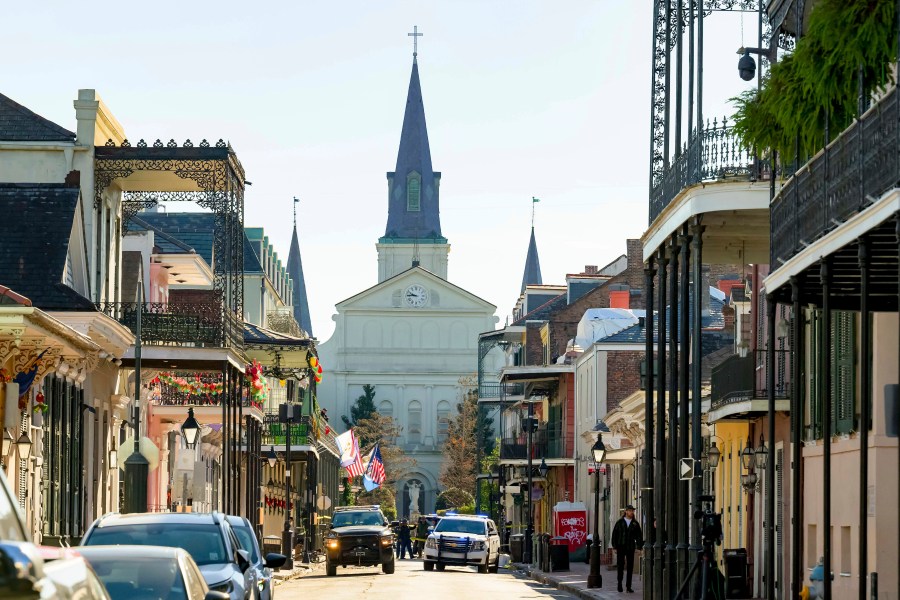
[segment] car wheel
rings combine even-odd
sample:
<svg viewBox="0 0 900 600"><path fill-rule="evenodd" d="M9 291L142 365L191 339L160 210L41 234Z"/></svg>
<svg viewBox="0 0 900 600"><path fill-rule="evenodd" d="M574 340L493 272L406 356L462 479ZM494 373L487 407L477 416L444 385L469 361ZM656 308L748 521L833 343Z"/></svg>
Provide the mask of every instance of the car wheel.
<svg viewBox="0 0 900 600"><path fill-rule="evenodd" d="M329 562L326 562L326 575L329 577L336 576L336 565L333 564Z"/></svg>
<svg viewBox="0 0 900 600"><path fill-rule="evenodd" d="M396 561L392 560L389 562L382 563L382 569L383 573L388 574L393 574L395 571L395 562Z"/></svg>
<svg viewBox="0 0 900 600"><path fill-rule="evenodd" d="M488 573L489 565L489 558L486 558L484 563L478 565L478 572L482 574L484 574Z"/></svg>
<svg viewBox="0 0 900 600"><path fill-rule="evenodd" d="M445 564L441 563L436 563L435 567L437 571L444 571L446 566Z"/></svg>
<svg viewBox="0 0 900 600"><path fill-rule="evenodd" d="M431 561L424 561L424 570L427 571L433 571L435 566L435 563Z"/></svg>
<svg viewBox="0 0 900 600"><path fill-rule="evenodd" d="M488 568L489 573L498 573L499 569L499 554L498 552L497 558L493 565Z"/></svg>

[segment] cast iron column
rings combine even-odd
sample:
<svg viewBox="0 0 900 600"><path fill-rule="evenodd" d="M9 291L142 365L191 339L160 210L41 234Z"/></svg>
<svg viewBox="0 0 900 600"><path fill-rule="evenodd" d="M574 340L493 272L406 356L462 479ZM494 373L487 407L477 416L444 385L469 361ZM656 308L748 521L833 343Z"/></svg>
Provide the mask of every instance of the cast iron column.
<svg viewBox="0 0 900 600"><path fill-rule="evenodd" d="M147 503L149 462L140 452L141 430L140 422L141 382L141 349L143 298L143 285L139 285L136 320L135 343L135 386L133 416L134 447L133 452L125 462L125 504L123 513L139 513L147 511Z"/></svg>
<svg viewBox="0 0 900 600"><path fill-rule="evenodd" d="M296 393L296 386L291 391L288 401L285 413L285 426L286 430L285 439L285 489L286 505L284 511L284 523L282 539L282 552L287 558L284 569L293 569L293 530L290 523L291 509L291 457L293 410L293 394Z"/></svg>
<svg viewBox="0 0 900 600"><path fill-rule="evenodd" d="M654 362L654 278L655 272L653 255L646 261L644 290L645 308L645 398L644 477L643 483L644 491L644 499L643 504L645 519L644 567L642 571L644 586L643 600L652 600L654 596L654 581L655 563L654 546L656 542L654 485Z"/></svg>
<svg viewBox="0 0 900 600"><path fill-rule="evenodd" d="M679 424L678 453L679 459L689 457L689 418L690 408L688 395L690 380L689 376L690 320L690 249L691 237L687 222L682 227L681 246L681 265L682 269L680 285L680 307L678 334L680 347L678 376L680 388L680 409L678 415ZM691 482L678 480L678 501L680 509L678 524L679 538L677 548L679 567L677 577L680 583L687 575L691 565L689 554L689 525L691 509L689 503ZM700 311L695 307L695 313Z"/></svg>
<svg viewBox="0 0 900 600"><path fill-rule="evenodd" d="M859 505L859 535L858 542L859 564L859 600L867 600L868 557L868 488L869 456L870 400L871 392L869 348L871 344L870 333L870 313L868 297L869 269L869 253L868 240L864 237L859 240L860 294L860 347L859 351L860 377L860 422L858 427L860 444Z"/></svg>
<svg viewBox="0 0 900 600"><path fill-rule="evenodd" d="M704 295L708 295L710 291L702 284L702 236L704 229L701 224L700 217L696 217L694 226L692 244L693 290L694 306L691 341L691 441L692 457L698 464L702 459L701 415L702 411L701 374L702 348L702 311ZM695 477L691 482L691 498L692 506L695 511L701 509L700 497L702 493L702 479ZM702 550L699 521L692 520L691 551L698 553Z"/></svg>
<svg viewBox="0 0 900 600"><path fill-rule="evenodd" d="M832 359L831 345L832 341L832 319L830 306L831 278L829 259L825 258L821 263L820 270L822 297L822 342L820 347L823 363L822 375L819 387L819 398L823 413L823 520L824 589L824 597L830 600L832 596L832 540L829 534L832 525L831 516L831 480L831 436L833 432L832 421L831 365Z"/></svg>
<svg viewBox="0 0 900 600"><path fill-rule="evenodd" d="M766 594L766 598L775 598L775 540L776 536L775 501L775 383L775 342L776 330L775 326L776 310L776 303L774 295L767 290L766 298L767 306L766 373L767 401L768 410L767 417L768 432L767 459L765 494L765 520L764 527L767 528L765 559L764 567Z"/></svg>
<svg viewBox="0 0 900 600"><path fill-rule="evenodd" d="M527 523L525 539L525 546L523 560L526 564L532 564L533 548L532 538L534 533L533 512L532 489L533 483L532 479L533 459L533 435L534 403L529 400L528 404L527 433L526 439L527 449L527 488L526 492L527 506L528 511L527 516Z"/></svg>
<svg viewBox="0 0 900 600"><path fill-rule="evenodd" d="M678 328L679 303L678 290L679 263L678 254L680 249L677 243L677 236L673 235L670 242L671 264L670 291L669 358L670 362L669 380L668 416L669 430L667 461L668 479L667 501L669 506L667 530L668 534L666 552L667 579L670 591L676 590L678 585L677 542L679 542L679 527L684 507L679 504L679 482L678 465L679 461L678 430Z"/></svg>
<svg viewBox="0 0 900 600"><path fill-rule="evenodd" d="M791 541L791 565L792 595L793 600L799 600L803 582L802 553L803 543L801 489L802 445L802 430L803 400L802 395L804 388L800 379L805 376L804 363L804 322L800 296L800 283L796 277L791 277L792 297L793 337L791 345L792 354L791 373L791 437L791 465L792 498L791 523L792 532Z"/></svg>
<svg viewBox="0 0 900 600"><path fill-rule="evenodd" d="M590 569L587 584L587 588L602 588L602 578L600 566L600 530L599 526L600 520L600 472L599 465L595 465L594 506L594 514L595 514L592 544L590 550Z"/></svg>
<svg viewBox="0 0 900 600"><path fill-rule="evenodd" d="M668 588L664 574L665 562L665 546L668 538L667 519L667 488L668 470L666 450L666 350L667 310L666 302L667 290L667 260L664 244L659 251L658 283L659 287L658 327L656 331L657 353L657 377L656 440L656 459L659 467L656 471L657 481L655 486L656 514L656 540L655 544L656 568L654 575L654 588L661 597L668 598Z"/></svg>
<svg viewBox="0 0 900 600"><path fill-rule="evenodd" d="M222 366L223 380L222 407L222 449L220 470L221 484L219 492L220 500L218 509L228 514L227 500L228 470L228 416L227 407L230 394L230 389L229 384L230 380L231 366L228 361L224 361Z"/></svg>

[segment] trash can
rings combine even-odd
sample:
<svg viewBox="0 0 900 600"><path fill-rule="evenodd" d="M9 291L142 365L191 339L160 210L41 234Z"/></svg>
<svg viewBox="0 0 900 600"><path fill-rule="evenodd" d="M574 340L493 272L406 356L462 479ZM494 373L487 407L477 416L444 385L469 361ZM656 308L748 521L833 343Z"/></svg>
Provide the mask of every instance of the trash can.
<svg viewBox="0 0 900 600"><path fill-rule="evenodd" d="M523 559L524 543L524 535L520 533L518 534L513 534L509 536L509 548L512 562L517 563L521 563Z"/></svg>
<svg viewBox="0 0 900 600"><path fill-rule="evenodd" d="M725 597L731 599L750 598L748 582L748 557L746 548L739 548L737 549L725 549L723 553L725 568L726 588Z"/></svg>
<svg viewBox="0 0 900 600"><path fill-rule="evenodd" d="M560 536L550 539L549 553L550 571L567 571L570 569L569 562L569 548L567 538Z"/></svg>
<svg viewBox="0 0 900 600"><path fill-rule="evenodd" d="M267 536L263 539L262 550L264 555L271 553L282 553L282 541L280 536Z"/></svg>

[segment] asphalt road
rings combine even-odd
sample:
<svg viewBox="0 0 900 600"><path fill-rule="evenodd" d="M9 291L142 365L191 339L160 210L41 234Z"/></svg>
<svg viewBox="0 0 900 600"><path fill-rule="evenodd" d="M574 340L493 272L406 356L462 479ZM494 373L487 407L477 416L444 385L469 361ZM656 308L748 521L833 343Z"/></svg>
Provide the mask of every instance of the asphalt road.
<svg viewBox="0 0 900 600"><path fill-rule="evenodd" d="M279 585L275 591L275 599L280 600L323 598L330 600L444 600L528 599L561 600L575 597L532 580L516 576L503 570L497 574L480 574L473 568L449 567L443 572L424 572L421 560L397 560L395 574L389 575L382 574L379 568L361 568L355 567L339 568L337 577L327 577L323 570L316 570L312 574Z"/></svg>

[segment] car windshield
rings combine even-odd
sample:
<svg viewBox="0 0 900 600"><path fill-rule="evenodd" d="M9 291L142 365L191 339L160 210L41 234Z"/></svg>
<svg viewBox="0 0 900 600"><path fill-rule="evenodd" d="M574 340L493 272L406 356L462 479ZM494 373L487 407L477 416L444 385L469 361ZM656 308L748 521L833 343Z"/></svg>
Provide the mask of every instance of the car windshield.
<svg viewBox="0 0 900 600"><path fill-rule="evenodd" d="M485 535L485 522L471 519L462 519L442 518L433 531L440 533L445 532L460 533L478 535Z"/></svg>
<svg viewBox="0 0 900 600"><path fill-rule="evenodd" d="M251 528L244 526L231 526L240 544L242 549L246 550L250 555L251 562L255 564L259 561L258 546L255 539L255 536Z"/></svg>
<svg viewBox="0 0 900 600"><path fill-rule="evenodd" d="M383 524L383 518L378 512L370 511L362 512L343 511L334 513L332 523L333 527L360 526L378 526Z"/></svg>
<svg viewBox="0 0 900 600"><path fill-rule="evenodd" d="M163 558L107 556L101 557L87 556L88 561L103 583L113 600L132 600L138 598L150 598L164 600L186 600L186 592L182 575L178 567L175 557L167 557Z"/></svg>
<svg viewBox="0 0 900 600"><path fill-rule="evenodd" d="M108 526L95 528L84 542L86 546L101 545L149 545L184 548L199 566L205 565L230 562L227 556L220 530L216 524L195 524L179 522L168 523L164 522Z"/></svg>

